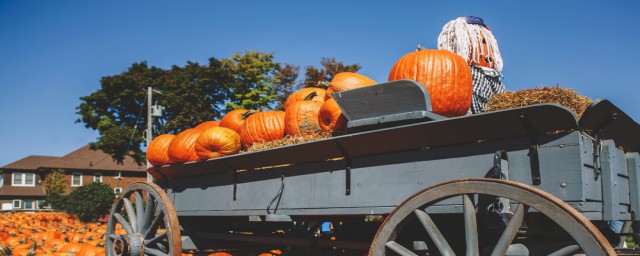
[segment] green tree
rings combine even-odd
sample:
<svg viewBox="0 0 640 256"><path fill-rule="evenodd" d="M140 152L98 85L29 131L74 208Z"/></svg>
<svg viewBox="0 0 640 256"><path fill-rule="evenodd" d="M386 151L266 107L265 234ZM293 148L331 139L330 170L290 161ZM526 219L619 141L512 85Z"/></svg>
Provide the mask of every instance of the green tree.
<svg viewBox="0 0 640 256"><path fill-rule="evenodd" d="M263 108L270 109L282 108L282 104L291 93L307 84L317 85L320 81L329 81L335 74L345 71L354 72L361 68L358 64L345 65L334 58L323 58L321 62L322 68L307 67L304 81L298 82L300 67L289 64L274 63L274 54L255 51L236 53L232 57L219 59L210 58L206 65L190 62L183 66L173 66L167 70L149 66L146 62L134 63L124 72L116 75L101 77L101 88L87 96L81 97L81 103L76 109L80 117L76 122L83 123L85 127L99 132L99 137L91 145L91 149L100 149L109 154L120 163L128 156L132 157L140 164L144 164L145 156L141 146L145 143L143 136L146 129L147 97L147 87L153 87L154 92L153 103L164 107L163 115L153 120L153 134L177 133L206 121L220 119L225 112L238 108L251 109Z"/></svg>
<svg viewBox="0 0 640 256"><path fill-rule="evenodd" d="M247 52L243 55L237 53L225 62L232 71L234 78L230 85L232 94L227 105L227 110L231 110L240 108L247 109L255 109L263 107L269 108L273 108L276 103L278 87L273 74L278 64L273 62L273 53L269 54L255 51Z"/></svg>
<svg viewBox="0 0 640 256"><path fill-rule="evenodd" d="M99 217L109 213L115 196L111 188L106 184L98 182L93 182L84 186L77 188L69 194L69 195L65 200L73 203L68 203L64 204L64 211L78 216L80 220L87 222L90 221L96 221Z"/></svg>
<svg viewBox="0 0 640 256"><path fill-rule="evenodd" d="M65 187L63 183L65 178L65 174L64 170L60 169L55 169L50 172L45 178L43 184L46 189L48 193L54 193L61 194L65 192Z"/></svg>
<svg viewBox="0 0 640 256"><path fill-rule="evenodd" d="M304 87L312 87L317 85L322 82L328 82L337 74L343 72L356 72L362 68L359 64L346 65L342 62L338 61L334 58L322 58L321 63L321 68L317 68L313 66L307 66L305 73L305 79L302 83Z"/></svg>

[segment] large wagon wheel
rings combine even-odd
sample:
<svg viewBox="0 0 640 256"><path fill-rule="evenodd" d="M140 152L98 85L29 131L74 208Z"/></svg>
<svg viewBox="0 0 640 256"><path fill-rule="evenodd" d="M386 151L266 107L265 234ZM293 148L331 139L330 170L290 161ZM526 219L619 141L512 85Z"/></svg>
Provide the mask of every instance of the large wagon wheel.
<svg viewBox="0 0 640 256"><path fill-rule="evenodd" d="M563 247L551 255L572 255L578 251L582 251L590 255L617 255L613 249L604 237L591 222L580 213L562 201L550 194L530 186L510 181L490 179L461 179L437 184L417 193L398 206L387 218L381 226L373 241L368 255L424 255L425 245L423 238L431 239L432 249L431 254L451 255L465 251L467 255L480 255L479 238L476 217L476 205L472 202L475 196L487 195L511 199L511 204L518 204L496 243L494 244L490 255L504 255L521 227L524 216L528 209L533 208L553 221L570 235L576 243ZM446 199L460 197L463 203L464 229L465 235L448 241L436 225L429 213L429 207L435 203ZM420 236L415 242L405 239L399 240L405 230L412 230L409 236ZM450 246L457 241L460 248ZM406 225L412 223L418 225Z"/></svg>
<svg viewBox="0 0 640 256"><path fill-rule="evenodd" d="M110 214L107 228L106 251L108 256L131 255L156 255L160 256L169 255L181 256L181 238L180 229L173 205L163 190L158 186L152 183L138 182L130 185L115 202ZM116 226L121 226L125 232L116 230Z"/></svg>

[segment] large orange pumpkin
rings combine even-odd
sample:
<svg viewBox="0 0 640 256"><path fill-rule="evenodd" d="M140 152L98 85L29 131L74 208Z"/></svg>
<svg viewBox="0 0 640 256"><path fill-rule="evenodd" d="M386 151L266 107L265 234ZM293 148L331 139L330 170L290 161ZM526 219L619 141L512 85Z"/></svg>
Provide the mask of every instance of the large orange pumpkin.
<svg viewBox="0 0 640 256"><path fill-rule="evenodd" d="M200 160L195 150L195 142L199 136L203 131L202 129L192 128L183 131L178 134L173 140L170 144L168 150L168 155L172 162L176 163L181 162L188 162Z"/></svg>
<svg viewBox="0 0 640 256"><path fill-rule="evenodd" d="M231 111L224 115L220 122L219 126L221 127L225 127L233 130L239 134L245 121L249 114L254 113L255 111L243 109L236 109Z"/></svg>
<svg viewBox="0 0 640 256"><path fill-rule="evenodd" d="M389 81L393 81L403 79L411 79L421 83L426 87L430 95L433 112L448 117L452 117L465 115L470 107L472 96L472 78L470 68L464 59L455 53L445 50L432 50L420 50L406 54L394 64L389 75Z"/></svg>
<svg viewBox="0 0 640 256"><path fill-rule="evenodd" d="M347 127L347 121L346 117L342 113L342 111L338 105L334 98L331 98L324 102L319 111L318 117L319 123L319 127L325 132L341 132L346 131Z"/></svg>
<svg viewBox="0 0 640 256"><path fill-rule="evenodd" d="M197 154L201 160L204 160L232 154L238 153L241 147L241 142L240 135L231 129L223 127L214 127L206 130L199 136L195 143L195 149Z"/></svg>
<svg viewBox="0 0 640 256"><path fill-rule="evenodd" d="M322 88L312 87L307 87L299 90L291 94L287 99L284 104L285 110L291 105L295 102L307 100L306 98L312 93L316 93L315 94L312 99L309 100L319 102L325 102L326 90Z"/></svg>
<svg viewBox="0 0 640 256"><path fill-rule="evenodd" d="M241 140L244 147L247 148L256 143L261 143L283 138L285 133L284 130L284 111L277 111L272 110L255 113L249 116L245 121L241 130Z"/></svg>
<svg viewBox="0 0 640 256"><path fill-rule="evenodd" d="M374 85L377 83L369 77L357 73L349 72L342 72L335 75L330 82L329 87L327 90L327 98L332 97L331 95L336 92L340 92L348 90L366 86Z"/></svg>
<svg viewBox="0 0 640 256"><path fill-rule="evenodd" d="M315 91L312 91L306 98L305 100L293 102L285 111L285 134L295 136L318 134L321 130L318 123L318 114L323 103L311 100L317 95Z"/></svg>
<svg viewBox="0 0 640 256"><path fill-rule="evenodd" d="M205 130L209 128L218 127L220 123L220 121L215 121L211 120L213 121L208 121L201 123L194 128L196 128L200 129Z"/></svg>
<svg viewBox="0 0 640 256"><path fill-rule="evenodd" d="M168 149L170 144L176 136L172 134L163 134L153 139L147 148L146 157L149 162L152 166L158 166L162 165L171 164L172 162L168 155Z"/></svg>

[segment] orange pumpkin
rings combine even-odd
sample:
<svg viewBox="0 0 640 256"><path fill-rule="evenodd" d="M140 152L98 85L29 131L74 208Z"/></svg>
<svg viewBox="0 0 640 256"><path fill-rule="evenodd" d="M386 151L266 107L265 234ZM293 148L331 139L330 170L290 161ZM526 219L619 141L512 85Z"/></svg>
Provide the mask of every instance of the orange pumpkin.
<svg viewBox="0 0 640 256"><path fill-rule="evenodd" d="M411 79L421 83L426 87L430 95L433 112L448 117L452 117L465 115L470 107L472 96L472 78L470 68L464 59L455 53L445 50L419 50L405 55L394 64L389 75L389 81L393 81L403 79Z"/></svg>
<svg viewBox="0 0 640 256"><path fill-rule="evenodd" d="M197 154L201 160L204 160L232 154L238 153L241 147L241 142L240 135L231 129L223 127L214 127L206 130L199 136L195 143L195 149Z"/></svg>
<svg viewBox="0 0 640 256"><path fill-rule="evenodd" d="M176 163L181 162L188 162L200 160L195 150L195 142L203 130L195 128L191 128L183 131L178 134L172 141L169 146L168 151L168 155L172 162Z"/></svg>
<svg viewBox="0 0 640 256"><path fill-rule="evenodd" d="M332 79L327 90L327 98L332 97L332 94L336 92L340 92L348 90L366 86L374 85L377 83L368 77L357 73L349 72L342 72L335 75Z"/></svg>
<svg viewBox="0 0 640 256"><path fill-rule="evenodd" d="M170 144L176 136L172 134L163 134L153 139L147 148L146 157L149 162L152 166L158 166L162 165L171 164L172 162L168 155L168 149Z"/></svg>
<svg viewBox="0 0 640 256"><path fill-rule="evenodd" d="M220 123L220 121L206 121L196 126L195 128L205 130L209 128L218 127Z"/></svg>
<svg viewBox="0 0 640 256"><path fill-rule="evenodd" d="M247 148L256 143L261 143L283 138L285 133L284 128L285 124L284 119L285 111L277 111L272 110L255 113L249 116L245 121L241 130L241 140L244 147Z"/></svg>
<svg viewBox="0 0 640 256"><path fill-rule="evenodd" d="M315 94L312 99L309 99L312 101L323 102L325 101L326 91L325 89L314 87L307 87L299 90L291 94L287 99L284 104L285 110L291 105L295 102L307 100L306 98L312 93L316 93Z"/></svg>
<svg viewBox="0 0 640 256"><path fill-rule="evenodd" d="M221 127L225 127L233 130L239 134L240 134L243 123L244 124L245 120L248 116L247 113L252 113L255 111L252 111L244 109L236 109L231 111L224 115L220 122L219 126Z"/></svg>
<svg viewBox="0 0 640 256"><path fill-rule="evenodd" d="M321 130L318 123L318 114L323 103L321 102L311 100L316 96L317 96L315 92L311 92L306 98L305 100L293 102L285 111L285 134L295 136L302 136L316 134L320 132Z"/></svg>
<svg viewBox="0 0 640 256"><path fill-rule="evenodd" d="M346 131L347 127L347 118L343 115L341 110L334 98L331 98L324 102L321 107L318 115L319 127L325 132L341 132Z"/></svg>

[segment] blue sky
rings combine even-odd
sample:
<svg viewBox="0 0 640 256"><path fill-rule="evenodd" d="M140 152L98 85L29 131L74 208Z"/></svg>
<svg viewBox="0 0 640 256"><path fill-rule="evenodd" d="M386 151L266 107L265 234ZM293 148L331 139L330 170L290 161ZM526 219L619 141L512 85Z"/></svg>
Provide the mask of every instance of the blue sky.
<svg viewBox="0 0 640 256"><path fill-rule="evenodd" d="M504 82L508 89L515 90L555 85L572 89L591 98L608 98L636 120L640 120L640 81L635 76L640 74L640 22L636 17L640 10L640 1L332 1L123 1L0 1L0 167L29 155L61 156L96 139L97 133L74 121L79 117L75 113L81 97L97 91L101 77L122 73L134 62L147 61L149 65L166 68L192 61L203 63L210 57L223 58L238 52L255 50L274 53L277 61L303 66L317 65L322 57L334 57L348 64L358 63L363 66L360 72L380 82L386 81L390 69L395 61L418 45L435 48L438 34L445 23L460 16L472 15L482 17L497 38L504 61Z"/></svg>

